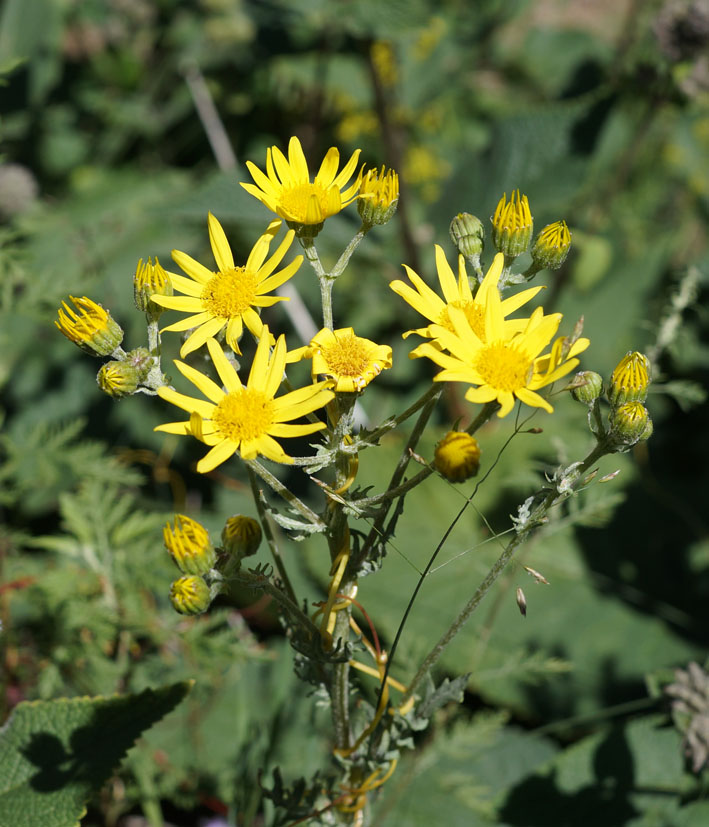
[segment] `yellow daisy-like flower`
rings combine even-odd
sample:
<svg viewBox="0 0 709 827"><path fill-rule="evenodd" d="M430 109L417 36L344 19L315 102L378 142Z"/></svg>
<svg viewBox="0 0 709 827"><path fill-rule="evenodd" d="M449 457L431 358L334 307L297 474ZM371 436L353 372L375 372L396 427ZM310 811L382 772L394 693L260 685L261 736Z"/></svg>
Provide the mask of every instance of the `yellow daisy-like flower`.
<svg viewBox="0 0 709 827"><path fill-rule="evenodd" d="M267 150L266 175L251 161L245 162L256 184L240 183L243 188L258 199L270 210L292 224L311 226L320 224L327 218L339 212L356 198L361 184L361 176L357 177L351 185L345 189L356 168L360 150L356 150L341 171L337 173L340 156L337 148L330 147L312 183L307 163L298 137L291 137L288 149L288 159L275 145Z"/></svg>
<svg viewBox="0 0 709 827"><path fill-rule="evenodd" d="M294 238L294 231L289 231L275 252L267 259L270 245L282 222L278 220L273 221L251 250L245 265L236 267L228 240L219 221L209 212L208 223L210 242L219 271L214 272L184 253L176 250L172 252L173 259L190 278L168 273L174 289L186 295L180 296L153 295L152 301L163 307L190 313L188 317L164 328L163 331L183 331L196 328L182 345L180 355L184 358L226 327L226 340L235 353L240 353L238 343L245 325L256 338L260 338L264 326L256 308L268 307L287 298L266 295L292 277L301 264L303 257L298 256L282 270L274 272L288 250Z"/></svg>
<svg viewBox="0 0 709 827"><path fill-rule="evenodd" d="M414 357L426 356L445 369L435 376L435 381L458 381L477 386L469 388L464 397L470 402L481 403L496 401L500 404L499 417L507 415L512 409L516 398L528 405L552 412L553 408L537 391L567 374L577 365L579 360L574 357L585 350L589 343L589 339L579 338L569 347L565 337L559 337L553 344L550 352L540 357L540 352L547 347L558 328L563 315L558 313L545 316L542 308L537 308L526 322L524 330L511 334L505 330L505 321L499 294L496 290L490 292L486 306L484 338L478 337L461 308L451 307L449 312L455 333L439 325L430 326L439 346L450 352L445 354L432 343L423 343L409 355Z"/></svg>
<svg viewBox="0 0 709 827"><path fill-rule="evenodd" d="M440 284L444 299L440 298L410 267L404 265L408 275L416 290L400 280L391 281L390 287L416 310L435 324L454 332L449 310L456 307L464 313L472 329L480 339L485 339L485 308L491 295L499 296L497 285L504 266L504 257L501 253L496 255L491 266L473 298L466 270L464 256L458 255L458 278L457 281L443 250L439 245L435 245L436 264ZM506 317L533 298L543 288L539 286L522 291L500 303L502 316ZM523 330L527 320L504 320L505 333ZM404 339L413 333L433 339L432 326L408 331L403 334Z"/></svg>
<svg viewBox="0 0 709 827"><path fill-rule="evenodd" d="M286 359L286 345L284 335L278 338L273 353L269 356L271 338L268 327L264 325L246 385L242 384L234 367L214 338L207 341L209 352L224 389L202 373L179 360L174 361L179 371L198 388L209 401L205 401L184 395L171 388L162 387L157 391L160 397L190 413L189 421L169 423L159 426L155 430L169 433L194 436L212 448L197 464L198 473L208 473L238 451L243 460L254 460L259 454L277 462L288 464L293 462L274 438L296 437L313 433L326 427L325 423L288 424L292 420L321 408L334 398L330 382L321 382L275 397L282 380Z"/></svg>
<svg viewBox="0 0 709 827"><path fill-rule="evenodd" d="M308 346L288 353L288 361L297 361L303 358L312 358L312 375L314 380L318 375L323 375L335 381L335 392L360 392L377 376L384 370L392 367L392 350L390 346L377 344L372 341L355 335L352 327L335 330L324 328L315 335Z"/></svg>

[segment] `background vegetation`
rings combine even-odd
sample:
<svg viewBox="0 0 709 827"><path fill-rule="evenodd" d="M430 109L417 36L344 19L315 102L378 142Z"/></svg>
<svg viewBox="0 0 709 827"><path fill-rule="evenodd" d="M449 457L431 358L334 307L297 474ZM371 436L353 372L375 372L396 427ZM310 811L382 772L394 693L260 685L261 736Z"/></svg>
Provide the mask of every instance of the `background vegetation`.
<svg viewBox="0 0 709 827"><path fill-rule="evenodd" d="M592 343L582 363L606 376L628 349L650 350L680 289L688 307L657 361L650 407L656 434L632 454L604 459L601 471L622 473L546 529L522 558L551 582L537 586L517 565L444 659L450 675L472 672L464 705L447 707L376 800L378 825L697 825L709 823L709 809L655 687L676 667L706 659L709 597L706 424L709 171L709 10L707 3L595 2L304 0L7 0L0 13L0 153L0 417L0 604L2 655L0 721L21 700L136 692L190 678L197 680L186 701L147 734L95 799L84 823L115 825L131 814L187 826L217 815L242 826L276 823L260 788L277 765L288 783L328 762L327 729L295 674L273 607L248 592L192 621L171 610L166 592L175 570L161 546L161 525L178 510L218 532L229 514L251 512L247 487L234 462L203 478L193 471L202 447L151 431L167 417L164 402L140 395L117 404L101 394L93 377L99 365L62 338L51 322L68 293L103 302L126 329L129 347L143 345L142 318L132 307L132 277L138 258L158 255L166 265L173 247L208 260L206 213L214 211L242 256L262 230L268 214L241 189L247 157L263 167L266 147L297 135L313 160L335 143L346 157L359 146L368 165L391 165L401 173L403 199L395 221L369 236L336 288L336 320L394 348L394 367L368 392L366 415L375 423L419 395L431 376L430 366L408 360L399 333L417 321L386 288L405 262L432 281L434 241L449 249L448 223L461 210L487 220L502 192L517 188L528 195L537 227L565 217L573 233L572 254L544 291L544 309L562 310L569 325L582 314ZM392 674L405 680L496 556L482 515L496 532L509 528L509 514L550 467L584 453L589 441L581 407L559 396L554 417L534 416L543 433L516 438L445 548L446 565L431 576L414 610ZM433 478L413 495L381 574L364 582L359 594L386 645L390 644L417 575L461 502L456 490ZM326 572L325 551L314 541L289 548L301 593L317 600ZM325 257L336 255L357 226L345 212L329 220L318 244ZM467 410L459 389L448 392L422 454ZM362 483L384 484L385 456L396 457L402 443L394 437L360 471ZM492 463L508 431L497 421L482 431L483 460ZM296 286L314 309L318 283L302 267ZM529 614L523 620L513 598L518 585L526 590ZM287 330L288 318L274 307L273 323Z"/></svg>

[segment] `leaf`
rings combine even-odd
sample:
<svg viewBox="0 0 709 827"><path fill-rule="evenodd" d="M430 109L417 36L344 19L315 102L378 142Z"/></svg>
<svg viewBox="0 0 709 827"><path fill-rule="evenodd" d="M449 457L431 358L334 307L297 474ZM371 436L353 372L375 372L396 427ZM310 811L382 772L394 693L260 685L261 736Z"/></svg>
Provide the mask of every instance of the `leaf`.
<svg viewBox="0 0 709 827"><path fill-rule="evenodd" d="M139 736L179 704L191 687L188 681L154 690L148 689L138 694L112 697L77 698L22 703L17 706L0 732L0 824L31 827L40 823L45 827L67 827L78 824L90 797L104 782Z"/></svg>

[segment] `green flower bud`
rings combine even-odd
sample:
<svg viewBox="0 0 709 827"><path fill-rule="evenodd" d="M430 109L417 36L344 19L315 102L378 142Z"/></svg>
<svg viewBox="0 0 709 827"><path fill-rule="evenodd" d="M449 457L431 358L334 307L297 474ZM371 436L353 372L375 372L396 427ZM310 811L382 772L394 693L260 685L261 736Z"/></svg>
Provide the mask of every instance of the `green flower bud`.
<svg viewBox="0 0 709 827"><path fill-rule="evenodd" d="M484 230L482 222L475 216L468 213L459 213L450 224L450 236L453 243L464 257L469 260L476 256L478 259L484 248Z"/></svg>
<svg viewBox="0 0 709 827"><path fill-rule="evenodd" d="M612 409L609 419L612 436L618 441L619 445L630 447L642 439L646 439L652 434L652 424L646 409L641 402L633 401L621 405Z"/></svg>
<svg viewBox="0 0 709 827"><path fill-rule="evenodd" d="M208 609L211 601L209 587L200 576L188 575L180 578L172 583L170 590L170 599L174 609L178 612L185 615L194 615L203 613Z"/></svg>
<svg viewBox="0 0 709 827"><path fill-rule="evenodd" d="M173 560L181 571L186 574L198 575L207 573L216 564L216 553L210 541L208 532L201 524L184 515L177 514L174 521L174 528L168 523L163 530L164 543Z"/></svg>
<svg viewBox="0 0 709 827"><path fill-rule="evenodd" d="M567 256L571 245L571 235L564 220L546 226L536 237L531 252L533 262L538 269L549 269L554 270L560 268Z"/></svg>
<svg viewBox="0 0 709 827"><path fill-rule="evenodd" d="M173 296L173 290L171 282L167 273L157 259L154 265L150 256L145 264L141 258L137 266L134 278L134 299L137 310L147 311L156 317L163 313L163 308L151 301L152 295Z"/></svg>
<svg viewBox="0 0 709 827"><path fill-rule="evenodd" d="M533 220L526 195L520 196L519 189L512 192L510 202L506 201L506 193L499 201L492 219L492 238L495 248L510 258L514 258L527 250L530 243L533 231Z"/></svg>
<svg viewBox="0 0 709 827"><path fill-rule="evenodd" d="M477 441L474 437L464 432L450 431L444 437L436 446L434 457L434 467L447 479L452 482L462 482L476 475L479 469L481 451Z"/></svg>
<svg viewBox="0 0 709 827"><path fill-rule="evenodd" d="M106 362L100 369L96 378L100 389L110 396L117 399L134 394L137 390L141 380L141 371L127 361L114 361Z"/></svg>
<svg viewBox="0 0 709 827"><path fill-rule="evenodd" d="M70 299L74 304L76 309L70 307L66 302L62 302L62 306L58 311L58 318L54 323L64 335L84 351L97 356L106 356L112 354L120 345L124 334L122 328L102 306L85 297L77 298L70 295Z"/></svg>
<svg viewBox="0 0 709 827"><path fill-rule="evenodd" d="M222 543L225 550L231 555L240 559L254 555L257 551L262 539L262 530L258 521L250 517L242 515L237 515L228 518L222 532Z"/></svg>
<svg viewBox="0 0 709 827"><path fill-rule="evenodd" d="M644 354L637 352L628 352L613 371L608 392L608 397L612 406L622 405L627 402L644 402L647 396L648 387L651 381L650 373L651 369L650 362Z"/></svg>
<svg viewBox="0 0 709 827"><path fill-rule="evenodd" d="M571 394L575 400L590 405L603 394L603 381L601 376L597 373L593 371L581 371L576 374L572 383Z"/></svg>
<svg viewBox="0 0 709 827"><path fill-rule="evenodd" d="M392 218L397 209L399 197L399 182L397 173L392 170L386 171L383 165L380 172L375 169L369 170L363 179L357 200L357 208L363 224L370 226L385 224Z"/></svg>

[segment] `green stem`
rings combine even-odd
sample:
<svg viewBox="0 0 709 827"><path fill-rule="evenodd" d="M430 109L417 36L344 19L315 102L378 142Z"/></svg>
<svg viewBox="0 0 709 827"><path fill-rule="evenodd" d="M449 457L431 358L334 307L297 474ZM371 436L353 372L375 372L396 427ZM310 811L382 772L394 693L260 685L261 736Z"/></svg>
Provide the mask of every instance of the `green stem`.
<svg viewBox="0 0 709 827"><path fill-rule="evenodd" d="M257 487L256 477L252 468L248 467L248 471L251 489L265 537L275 564L286 591L291 600L297 605L298 601L293 587L289 577L275 539L269 519L262 500L262 491Z"/></svg>
<svg viewBox="0 0 709 827"><path fill-rule="evenodd" d="M405 421L435 397L436 402L442 391L441 385L432 384L430 388L406 410L397 416L387 421L379 427L366 435L366 439L362 441L367 445L374 442ZM355 448L357 445L358 440L355 440Z"/></svg>
<svg viewBox="0 0 709 827"><path fill-rule="evenodd" d="M412 697L421 682L435 665L450 642L463 627L519 548L527 539L532 531L543 522L550 508L567 496L566 492L595 461L608 452L606 444L599 443L591 452L582 463L571 470L565 480L565 492L560 492L558 484L549 491L531 513L524 525L507 545L474 594L426 657L408 687L401 701L402 704ZM544 489L537 494L544 494Z"/></svg>
<svg viewBox="0 0 709 827"><path fill-rule="evenodd" d="M326 526L324 522L280 481L256 460L244 460L245 464L257 474L262 479L278 494L313 525L320 530L325 530Z"/></svg>
<svg viewBox="0 0 709 827"><path fill-rule="evenodd" d="M360 229L347 246L343 252L329 275L333 279L339 277L346 267L352 255L363 239L371 227L363 224Z"/></svg>

